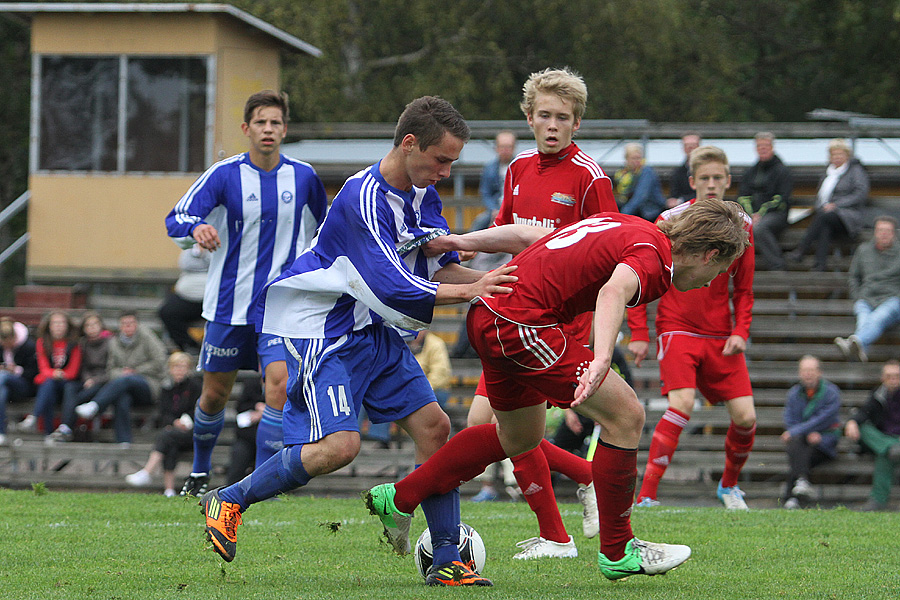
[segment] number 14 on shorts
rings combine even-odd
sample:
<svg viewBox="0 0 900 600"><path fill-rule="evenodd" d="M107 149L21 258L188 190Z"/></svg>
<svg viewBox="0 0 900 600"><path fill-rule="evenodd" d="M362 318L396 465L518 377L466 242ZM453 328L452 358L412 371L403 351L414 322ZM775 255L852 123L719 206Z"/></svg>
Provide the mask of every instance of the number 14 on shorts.
<svg viewBox="0 0 900 600"><path fill-rule="evenodd" d="M339 385L337 388L337 393L335 393L335 387L330 385L327 389L327 393L330 399L334 416L336 417L340 414L351 415L351 410L347 400L347 396L343 385Z"/></svg>

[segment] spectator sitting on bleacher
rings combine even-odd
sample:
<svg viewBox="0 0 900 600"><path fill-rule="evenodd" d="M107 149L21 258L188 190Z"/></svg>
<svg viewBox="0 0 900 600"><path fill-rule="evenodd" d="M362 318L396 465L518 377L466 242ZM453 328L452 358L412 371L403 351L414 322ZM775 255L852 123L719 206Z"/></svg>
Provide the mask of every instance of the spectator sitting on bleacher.
<svg viewBox="0 0 900 600"><path fill-rule="evenodd" d="M855 332L847 338L837 337L833 340L847 359L853 358L866 363L869 346L880 338L886 330L900 322L900 246L896 242L897 221L893 217L881 216L875 220L873 240L861 243L854 254L849 271L849 288L856 320Z"/></svg>
<svg viewBox="0 0 900 600"><path fill-rule="evenodd" d="M807 252L815 245L815 260L813 271L823 271L827 270L827 262L833 240L840 237L855 239L863 227L863 209L867 201L870 189L869 177L859 160L852 157L852 150L845 139L833 139L828 146L830 164L819 184L813 220L807 228L797 249L786 257L791 262L799 263Z"/></svg>
<svg viewBox="0 0 900 600"><path fill-rule="evenodd" d="M888 503L895 470L900 462L900 362L892 359L883 364L881 378L882 384L872 392L866 404L859 408L845 426L845 434L850 440L858 441L875 455L875 462L872 487L869 500L861 507L862 511L883 511L888 509Z"/></svg>
<svg viewBox="0 0 900 600"><path fill-rule="evenodd" d="M0 445L6 444L7 416L7 402L17 402L34 395L34 379L38 371L34 340L30 337L26 326L7 317L2 317L0 321L0 347L2 347L2 363L0 363Z"/></svg>
<svg viewBox="0 0 900 600"><path fill-rule="evenodd" d="M58 403L62 403L65 396L72 393L71 388L76 382L80 370L82 357L75 326L70 316L61 311L50 311L42 320L38 327L36 347L36 355L39 371L34 380L37 387L36 399L33 413L25 417L18 427L19 431L33 432L37 430L38 420L43 418L43 430L48 437L54 430L54 406Z"/></svg>
<svg viewBox="0 0 900 600"><path fill-rule="evenodd" d="M767 132L759 132L754 139L759 160L745 172L741 180L738 201L753 220L754 245L757 258L756 269L785 270L786 264L777 237L788 225L788 214L792 189L792 179L790 170L774 152L774 135Z"/></svg>
<svg viewBox="0 0 900 600"><path fill-rule="evenodd" d="M193 441L193 421L192 417L196 403L201 391L201 383L199 379L190 375L194 362L190 355L181 351L172 353L168 360L168 378L164 383L160 393L158 413L155 420L156 428L163 428L157 435L154 446L144 467L138 471L126 476L126 483L140 488L151 484L153 474L161 464L163 466L164 494L168 498L175 496L175 470L179 455L192 449Z"/></svg>
<svg viewBox="0 0 900 600"><path fill-rule="evenodd" d="M663 196L659 179L654 169L645 163L643 146L638 143L630 143L625 145L625 166L615 172L613 180L616 200L620 213L638 216L652 222L659 216L666 206L666 200Z"/></svg>
<svg viewBox="0 0 900 600"><path fill-rule="evenodd" d="M834 459L841 428L839 416L841 401L840 391L836 385L822 378L820 362L815 356L805 355L799 361L798 373L800 381L789 390L784 410L785 429L780 438L786 445L789 467L783 498L783 507L787 509L798 509L813 496L814 489L809 481L810 470L815 466Z"/></svg>
<svg viewBox="0 0 900 600"><path fill-rule="evenodd" d="M110 381L102 387L93 400L77 407L76 412L81 418L92 419L111 405L115 404L115 432L116 442L129 445L132 439L131 424L131 406L136 405L151 406L158 395L165 374L166 352L164 345L153 331L139 325L136 313L126 310L119 316L119 333L110 339L107 369Z"/></svg>
<svg viewBox="0 0 900 600"><path fill-rule="evenodd" d="M76 407L93 399L108 379L107 371L109 338L113 335L104 328L100 315L92 310L83 314L79 331L79 345L81 353L80 377L66 386L63 402L62 421L49 438L55 442L67 442L73 440L76 418Z"/></svg>

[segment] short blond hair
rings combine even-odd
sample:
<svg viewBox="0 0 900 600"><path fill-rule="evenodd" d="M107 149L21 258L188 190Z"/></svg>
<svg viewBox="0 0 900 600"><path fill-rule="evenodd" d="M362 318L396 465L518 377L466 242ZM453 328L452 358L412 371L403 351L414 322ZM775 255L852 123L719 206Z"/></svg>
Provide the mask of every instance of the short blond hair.
<svg viewBox="0 0 900 600"><path fill-rule="evenodd" d="M737 203L714 199L703 199L696 202L670 219L658 221L657 226L672 241L672 254L683 255L704 254L710 250L718 250L717 263L730 263L746 251L749 246L749 234L745 228L745 213Z"/></svg>
<svg viewBox="0 0 900 600"><path fill-rule="evenodd" d="M642 144L635 142L631 142L624 145L624 155L626 158L630 156L637 155L644 156L644 149Z"/></svg>
<svg viewBox="0 0 900 600"><path fill-rule="evenodd" d="M194 361L193 357L189 354L185 352L181 351L174 351L168 358L167 365L170 369L174 365L180 363L184 364L190 369L193 365Z"/></svg>
<svg viewBox="0 0 900 600"><path fill-rule="evenodd" d="M689 163L690 173L693 174L697 169L706 164L711 163L720 163L724 165L727 174L730 174L730 168L728 158L724 151L714 146L709 145L705 146L700 146L691 152L689 159Z"/></svg>
<svg viewBox="0 0 900 600"><path fill-rule="evenodd" d="M853 152L852 148L846 139L840 138L835 138L830 140L828 144L828 151L829 153L835 150L840 150L846 152L849 158L853 156Z"/></svg>
<svg viewBox="0 0 900 600"><path fill-rule="evenodd" d="M571 100L573 104L573 113L576 121L580 121L585 113L588 94L586 86L582 77L567 67L560 69L546 69L531 74L523 86L523 98L520 104L520 108L526 116L532 116L537 93L553 94L563 99Z"/></svg>

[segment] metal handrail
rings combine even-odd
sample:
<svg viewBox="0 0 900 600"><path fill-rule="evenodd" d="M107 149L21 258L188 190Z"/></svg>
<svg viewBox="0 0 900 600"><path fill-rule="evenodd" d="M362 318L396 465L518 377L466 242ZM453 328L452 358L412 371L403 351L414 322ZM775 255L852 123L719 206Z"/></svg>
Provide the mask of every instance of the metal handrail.
<svg viewBox="0 0 900 600"><path fill-rule="evenodd" d="M2 227L10 220L23 210L25 209L30 199L30 190L25 192L0 212L0 227ZM2 265L17 252L25 246L30 238L30 234L26 232L0 253L0 265Z"/></svg>
<svg viewBox="0 0 900 600"><path fill-rule="evenodd" d="M7 206L0 214L0 227L6 224L7 221L14 217L26 207L30 197L30 190L28 190Z"/></svg>

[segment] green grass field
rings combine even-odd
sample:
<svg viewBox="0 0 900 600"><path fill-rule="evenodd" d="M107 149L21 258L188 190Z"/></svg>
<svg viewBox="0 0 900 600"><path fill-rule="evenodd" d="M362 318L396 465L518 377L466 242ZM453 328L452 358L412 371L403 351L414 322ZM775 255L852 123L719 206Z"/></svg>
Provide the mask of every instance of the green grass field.
<svg viewBox="0 0 900 600"><path fill-rule="evenodd" d="M482 533L489 557L484 572L496 585L488 589L431 589L424 586L411 557L397 558L381 540L378 520L367 513L361 500L294 496L256 505L246 512L238 534L238 557L230 564L222 562L205 542L201 515L195 502L141 494L96 494L0 490L0 598L21 599L244 599L376 599L397 600L450 597L504 599L732 599L895 599L900 597L900 514L861 514L842 509L819 511L756 510L738 514L715 508L655 508L636 511L632 521L637 535L647 540L686 543L694 549L691 561L665 576L635 577L615 583L603 579L595 565L599 541L581 537L579 504L561 504L564 519L579 548L579 558L513 561L516 541L536 535L536 521L525 504L463 502L463 519ZM412 525L416 536L426 526L419 511Z"/></svg>

